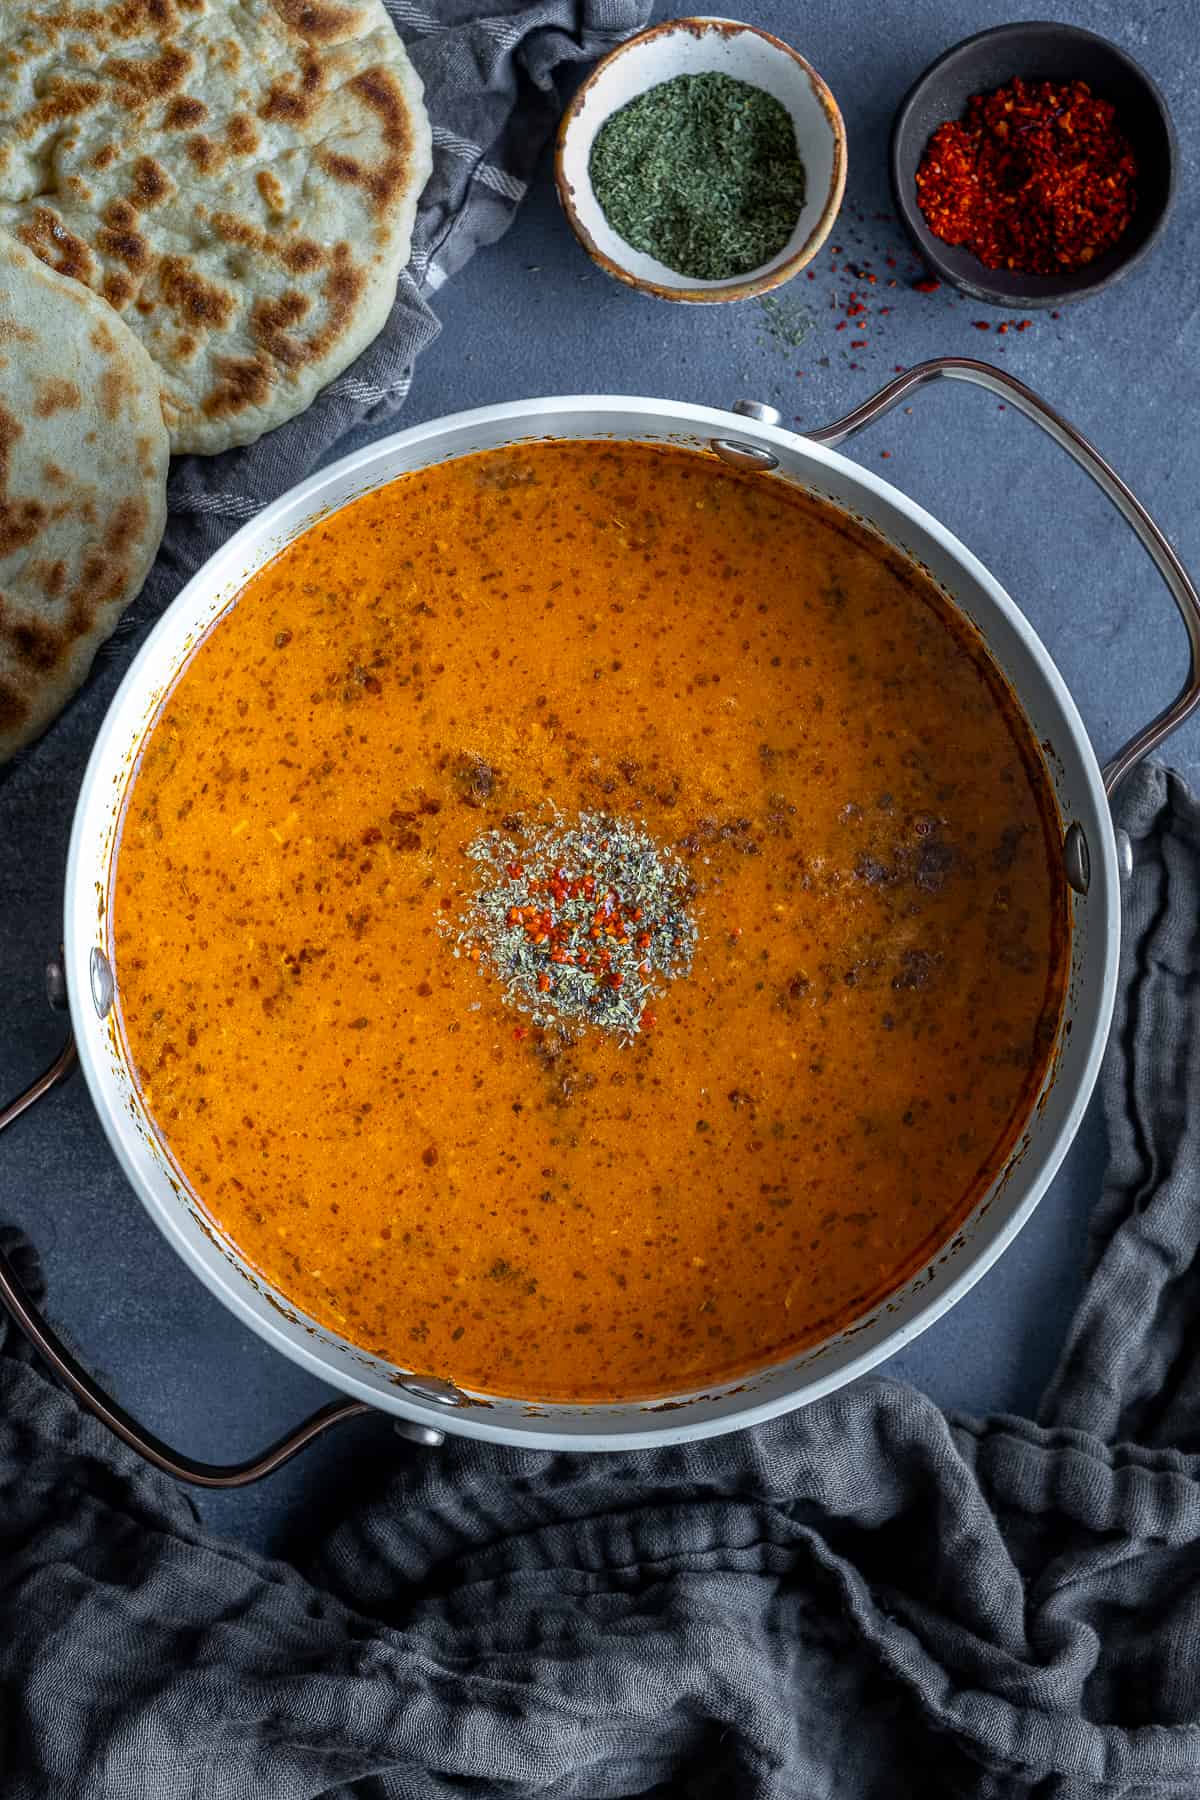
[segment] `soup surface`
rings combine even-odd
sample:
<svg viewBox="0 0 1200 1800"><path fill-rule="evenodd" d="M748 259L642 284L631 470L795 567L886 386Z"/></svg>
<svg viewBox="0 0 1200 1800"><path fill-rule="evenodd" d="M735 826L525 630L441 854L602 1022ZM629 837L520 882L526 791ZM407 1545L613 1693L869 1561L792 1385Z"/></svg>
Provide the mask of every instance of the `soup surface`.
<svg viewBox="0 0 1200 1800"><path fill-rule="evenodd" d="M769 477L739 474L694 451L595 443L545 443L479 455L402 478L319 523L256 576L192 655L151 730L127 804L117 856L113 929L120 1018L148 1110L190 1187L243 1255L306 1313L399 1366L513 1398L611 1399L683 1393L777 1359L842 1327L902 1282L950 1237L1010 1150L1046 1067L1062 1003L1067 926L1055 807L1038 754L981 645L920 571L833 508Z"/></svg>

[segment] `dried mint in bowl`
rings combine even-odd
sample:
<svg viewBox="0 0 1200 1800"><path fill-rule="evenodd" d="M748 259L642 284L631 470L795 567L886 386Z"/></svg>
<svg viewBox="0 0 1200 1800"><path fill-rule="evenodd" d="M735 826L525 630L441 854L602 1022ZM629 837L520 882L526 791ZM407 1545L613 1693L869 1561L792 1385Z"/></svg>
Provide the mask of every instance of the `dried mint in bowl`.
<svg viewBox="0 0 1200 1800"><path fill-rule="evenodd" d="M595 197L612 229L633 247L689 278L715 281L731 279L761 266L784 249L805 200L805 175L790 115L777 99L752 84L715 72L680 76L651 88L612 115L596 133L588 169Z"/></svg>

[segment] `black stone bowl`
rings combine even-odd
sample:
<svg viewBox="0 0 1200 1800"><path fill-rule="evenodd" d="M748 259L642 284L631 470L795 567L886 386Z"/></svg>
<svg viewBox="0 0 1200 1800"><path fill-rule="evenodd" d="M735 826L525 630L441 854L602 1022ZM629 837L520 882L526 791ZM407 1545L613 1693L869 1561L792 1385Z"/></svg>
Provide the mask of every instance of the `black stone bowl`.
<svg viewBox="0 0 1200 1800"><path fill-rule="evenodd" d="M1125 274L1146 256L1161 234L1174 197L1178 159L1177 136L1164 99L1155 83L1126 52L1088 30L1058 23L1027 22L988 29L958 44L934 62L912 87L899 108L893 127L890 156L893 192L899 214L923 258L937 276L979 300L1012 309L1045 307L1095 294ZM1097 96L1111 101L1137 158L1139 171L1135 212L1119 242L1078 272L1049 276L986 268L970 250L948 245L931 232L917 204L915 177L926 145L940 123L961 118L972 95L1001 88L1017 76L1028 81L1083 79Z"/></svg>

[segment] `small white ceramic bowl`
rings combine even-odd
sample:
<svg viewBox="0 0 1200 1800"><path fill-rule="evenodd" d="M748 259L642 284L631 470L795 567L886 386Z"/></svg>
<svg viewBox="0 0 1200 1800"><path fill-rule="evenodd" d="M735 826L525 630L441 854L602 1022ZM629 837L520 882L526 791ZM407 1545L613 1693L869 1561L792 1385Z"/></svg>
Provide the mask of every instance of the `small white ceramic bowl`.
<svg viewBox="0 0 1200 1800"><path fill-rule="evenodd" d="M841 113L827 85L802 56L771 34L751 25L718 18L694 17L664 22L626 41L599 63L566 110L557 135L556 178L560 200L576 234L595 262L616 278L659 299L705 303L743 299L761 294L789 280L812 259L829 233L842 201L846 176L846 138ZM689 278L627 244L609 225L593 192L589 172L591 149L598 130L613 113L649 89L679 75L719 72L761 88L779 100L793 120L799 154L806 172L806 199L792 234L780 253L760 267L721 282Z"/></svg>

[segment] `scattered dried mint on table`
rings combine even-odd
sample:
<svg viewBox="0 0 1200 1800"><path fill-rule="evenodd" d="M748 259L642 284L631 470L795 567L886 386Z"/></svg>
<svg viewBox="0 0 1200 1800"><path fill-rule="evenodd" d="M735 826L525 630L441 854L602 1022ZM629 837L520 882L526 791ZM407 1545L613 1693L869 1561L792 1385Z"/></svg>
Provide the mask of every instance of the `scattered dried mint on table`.
<svg viewBox="0 0 1200 1800"><path fill-rule="evenodd" d="M784 249L805 201L805 176L790 115L777 99L756 87L717 72L676 77L649 90L611 116L598 131L591 152L589 169L593 192L610 226L632 247L686 276L706 280L728 280L761 266Z"/></svg>
<svg viewBox="0 0 1200 1800"><path fill-rule="evenodd" d="M687 909L693 887L685 866L644 831L601 814L582 814L574 825L560 819L516 833L482 832L465 852L478 869L480 885L457 922L455 950L501 981L506 1003L529 1015L534 1025L580 1031L592 1026L614 1032L626 1042L655 1023L651 1004L666 982L689 972L698 930Z"/></svg>

